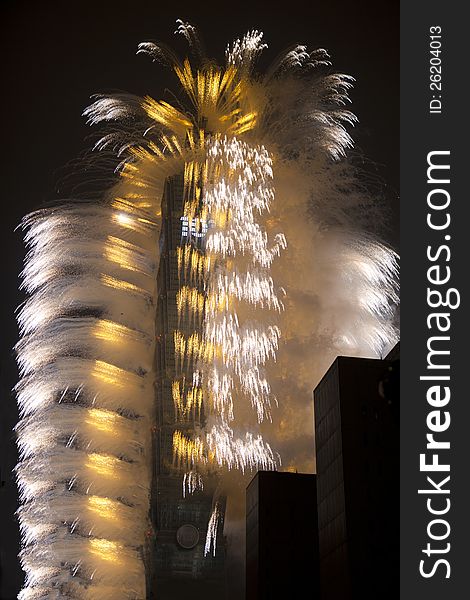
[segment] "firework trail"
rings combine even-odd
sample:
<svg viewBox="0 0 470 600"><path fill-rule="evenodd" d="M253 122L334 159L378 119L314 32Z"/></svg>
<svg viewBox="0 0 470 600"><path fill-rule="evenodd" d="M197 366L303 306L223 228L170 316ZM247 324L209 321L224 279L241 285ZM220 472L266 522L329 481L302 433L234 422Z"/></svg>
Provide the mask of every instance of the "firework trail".
<svg viewBox="0 0 470 600"><path fill-rule="evenodd" d="M152 459L151 429L154 424L154 341L162 193L169 177L185 174L181 243L177 249L179 288L177 296L178 324L173 337L177 373L172 385L176 424L173 438L174 468L181 473L183 496L203 489L206 475L279 468L281 455L289 463L304 460L291 441L303 438L311 389L336 353L376 356L396 339L392 313L397 301L397 257L391 250L366 233L365 215L375 219L378 211L345 156L353 141L346 129L356 118L346 107L352 78L331 72L326 50L309 51L303 46L292 47L263 77L255 73L255 61L265 46L261 32L253 31L227 48L225 66L218 66L203 55L195 28L179 21L178 31L187 38L196 62L180 61L166 46L145 42L138 49L173 70L181 89L181 102L174 103L124 95L100 96L84 111L89 123L105 127L94 147L100 156L118 156L117 180L99 202L72 201L31 214L23 222L28 249L22 283L29 296L17 315L22 336L17 348L21 379L17 387L21 419L17 427L20 458L17 473L21 499L19 515L23 546L21 561L27 577L20 598L144 598L147 538ZM222 504L215 498L206 538L205 553L214 553ZM276 451L266 439L276 441Z"/></svg>
<svg viewBox="0 0 470 600"><path fill-rule="evenodd" d="M111 205L76 203L36 212L23 220L29 249L23 276L24 286L30 295L17 316L23 337L16 348L22 378L17 387L21 419L17 426L20 461L17 470L21 506L18 512L23 542L21 561L27 577L21 598L59 597L110 598L145 597L141 547L148 524L148 501L151 460L149 453L150 426L153 421L153 379L152 375L155 277L155 224L145 213L115 200Z"/></svg>

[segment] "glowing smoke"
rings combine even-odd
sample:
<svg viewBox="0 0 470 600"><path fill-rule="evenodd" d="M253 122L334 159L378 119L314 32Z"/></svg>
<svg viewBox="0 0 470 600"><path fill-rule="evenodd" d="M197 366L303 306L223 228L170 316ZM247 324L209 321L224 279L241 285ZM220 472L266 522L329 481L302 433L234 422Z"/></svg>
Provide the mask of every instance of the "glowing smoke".
<svg viewBox="0 0 470 600"><path fill-rule="evenodd" d="M224 68L202 57L194 27L180 22L179 30L188 40L200 63L180 62L168 48L151 43L140 44L139 50L174 70L189 106L122 95L98 98L85 112L90 123L108 126L94 148L120 157L119 180L100 203L70 203L35 213L24 220L29 251L23 277L29 297L18 315L22 336L17 348L22 379L17 388L22 419L17 427L20 461L17 471L22 504L19 513L23 542L21 560L27 576L22 598L36 598L55 592L84 599L145 597L144 563L152 457L154 330L160 203L166 178L184 172L184 220L187 236L178 249L178 265L182 283L177 298L178 318L194 326L191 336L174 331L175 354L180 371L172 386L176 420L193 424L193 434L177 430L174 437L175 468L181 469L184 495L203 488L205 471L217 468L228 489L244 489L243 481L230 473L277 468L281 462L305 470L313 469L311 391L336 354L377 356L397 338L392 322L396 296L397 256L366 232L366 216L379 214L366 190L362 188L345 156L353 141L346 129L356 118L345 107L352 78L330 72L327 52L298 46L288 52L262 77L254 73L255 60L264 47L261 33L253 31L227 48ZM214 552L221 506L215 501L206 539L206 553ZM193 370L190 382L182 376L185 365ZM205 241L195 243L201 230Z"/></svg>

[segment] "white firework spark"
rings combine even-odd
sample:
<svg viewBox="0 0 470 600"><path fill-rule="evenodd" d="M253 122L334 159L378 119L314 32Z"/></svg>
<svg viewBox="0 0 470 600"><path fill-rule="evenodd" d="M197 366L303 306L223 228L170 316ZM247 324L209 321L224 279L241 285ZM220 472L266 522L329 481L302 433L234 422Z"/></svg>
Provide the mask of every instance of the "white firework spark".
<svg viewBox="0 0 470 600"><path fill-rule="evenodd" d="M354 143L347 129L357 120L345 107L353 78L329 72L330 60L325 50L310 52L301 44L289 50L262 78L254 72L256 59L265 47L262 32L252 31L227 48L224 67L204 58L194 26L179 21L178 32L188 40L199 65L179 61L168 48L145 41L138 49L174 70L190 107L121 94L98 98L85 112L89 122L107 127L94 149L119 158L118 183L98 202L70 202L29 215L23 222L28 250L22 285L29 296L17 314L22 338L16 347L21 378L17 388L21 420L17 427L20 458L17 473L21 502L19 514L23 548L20 556L27 577L20 598L65 597L91 599L145 598L144 560L151 479L151 428L154 423L153 363L155 307L162 195L166 179L184 172L183 238L176 252L181 286L176 297L179 325L173 336L177 367L172 389L177 425L173 440L175 469L181 474L183 497L204 489L203 474L279 468L280 456L265 439L267 433L282 443L286 426L303 431L311 390L328 364L338 352L377 356L397 338L392 318L397 299L397 255L363 230L363 215L374 211L374 202L359 183L345 156ZM215 554L222 506L216 501L207 530L205 552Z"/></svg>
<svg viewBox="0 0 470 600"><path fill-rule="evenodd" d="M148 246L155 246L156 227L144 212L134 212L133 218L145 220L145 230L129 232L118 219L120 212L111 206L86 204L65 205L32 213L24 222L29 250L23 276L24 286L31 294L19 313L18 318L23 336L17 346L18 361L22 378L16 387L21 418L17 426L20 460L16 472L22 504L18 512L23 546L21 562L26 574L25 588L19 598L60 597L124 598L145 596L145 580L140 548L146 543L151 466L150 429L153 422L153 332L156 255L148 253ZM113 252L119 253L127 249L119 263L114 260Z"/></svg>
<svg viewBox="0 0 470 600"><path fill-rule="evenodd" d="M216 544L218 528L220 523L221 514L221 510L218 502L216 502L211 514L208 525L205 544L204 551L204 555L206 556L211 553L215 557L217 548Z"/></svg>

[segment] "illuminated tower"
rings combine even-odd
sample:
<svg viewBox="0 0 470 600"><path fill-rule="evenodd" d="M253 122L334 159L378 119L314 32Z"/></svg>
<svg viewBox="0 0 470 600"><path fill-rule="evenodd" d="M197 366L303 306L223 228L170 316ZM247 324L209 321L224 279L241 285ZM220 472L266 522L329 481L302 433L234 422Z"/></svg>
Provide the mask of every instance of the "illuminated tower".
<svg viewBox="0 0 470 600"><path fill-rule="evenodd" d="M28 296L18 313L21 338L17 346L20 380L16 388L20 417L17 429L20 459L16 469L20 497L21 561L27 577L19 600L56 596L100 600L173 599L188 591L195 598L221 598L224 555L223 533L224 501L218 477L228 490L231 475L278 468L281 456L266 442L276 398L287 404L299 371L274 365L284 325L291 341L316 349L316 354L356 349L375 355L396 336L392 307L396 301L396 253L355 228L355 209L366 210L373 202L354 183L354 172L342 159L353 142L346 129L356 118L345 108L351 77L323 70L330 64L326 50L310 52L301 44L286 52L263 77L254 70L256 59L265 47L263 33L253 30L227 47L224 64L218 65L203 54L194 26L179 21L178 31L188 40L194 59L180 60L166 45L143 42L138 49L171 69L178 81L179 96L174 103L121 93L97 97L84 113L89 123L103 126L96 144L96 177L84 162L88 182L99 188L99 202L86 196L32 213L22 221L28 250L22 284ZM292 319L307 297L313 299L315 327L309 328L304 312ZM150 508L155 538L148 520ZM108 169L116 165L117 179Z"/></svg>
<svg viewBox="0 0 470 600"><path fill-rule="evenodd" d="M204 423L203 406L187 403L185 393L190 388L195 367L192 360L182 362L177 360L175 350L175 335L179 334L187 339L201 330L201 322L178 313L177 300L182 288L188 283L178 264L178 250L189 246L200 251L204 246L205 224L200 224L197 232L194 222L190 226L184 215L184 184L182 176L174 176L166 182L162 203L162 226L160 240L161 257L157 277L158 293L156 331L157 340L156 359L156 394L157 416L156 443L156 465L154 489L153 516L156 530L155 551L155 574L154 595L160 599L172 598L175 593L182 591L192 593L202 590L206 598L219 597L224 588L224 574L223 513L218 530L215 557L212 552L204 556L206 534L213 506L213 498L217 483L215 477L204 476L204 489L188 493L190 485L183 487L183 470L174 462L173 439L176 431L182 431L188 438L193 437L194 430ZM186 409L179 407L177 403L177 386L181 392Z"/></svg>

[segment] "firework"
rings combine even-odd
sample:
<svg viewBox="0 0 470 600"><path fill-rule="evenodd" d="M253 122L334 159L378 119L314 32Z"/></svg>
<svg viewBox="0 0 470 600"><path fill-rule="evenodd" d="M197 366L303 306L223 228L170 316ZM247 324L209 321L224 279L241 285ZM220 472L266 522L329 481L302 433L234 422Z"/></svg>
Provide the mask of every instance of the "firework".
<svg viewBox="0 0 470 600"><path fill-rule="evenodd" d="M21 379L17 387L21 419L17 427L20 456L17 472L21 501L19 515L23 546L20 558L27 577L21 597L145 598L144 562L151 481L151 429L155 424L153 383L161 200L166 180L179 174L183 177L182 239L176 250L179 284L176 300L178 326L173 333L175 376L171 384L176 420L173 438L173 468L181 475L183 497L202 490L206 475L279 468L280 455L264 437L273 420L273 411L292 404L284 384L305 377L305 371L342 351L376 355L397 337L392 322L396 296L397 257L392 250L361 231L361 219L374 205L344 157L353 143L347 129L356 119L345 107L353 78L331 72L328 54L322 49L310 53L303 45L290 49L263 77L255 73L255 60L265 47L262 33L254 30L228 47L223 67L203 57L194 27L180 21L178 31L190 42L196 62L178 60L168 48L146 41L138 49L173 70L184 96L178 104L129 96L98 97L84 113L90 124L103 124L104 130L94 150L119 159L116 184L97 202L72 201L31 214L23 222L28 253L22 283L29 296L17 315L22 336L17 348ZM223 505L215 497L204 552L214 554ZM307 338L309 350L297 355L292 372L286 377L286 348ZM309 317L296 320L308 303ZM283 346L285 355L272 372Z"/></svg>
<svg viewBox="0 0 470 600"><path fill-rule="evenodd" d="M156 255L148 249L156 228L143 212L134 211L132 219L143 219L142 228L129 234L119 210L111 206L77 203L39 211L24 219L29 250L23 276L24 286L30 294L18 315L22 338L16 347L22 379L16 387L21 418L17 426L20 461L16 470L22 504L18 512L23 542L21 561L27 577L21 598L33 598L56 594L90 598L89 582L97 582L93 597L126 598L136 593L140 598L145 596L143 567L139 549L145 541L145 531L148 527L148 501L151 461L149 451L150 428L153 421L153 304ZM123 256L116 262L115 255L122 252Z"/></svg>

